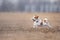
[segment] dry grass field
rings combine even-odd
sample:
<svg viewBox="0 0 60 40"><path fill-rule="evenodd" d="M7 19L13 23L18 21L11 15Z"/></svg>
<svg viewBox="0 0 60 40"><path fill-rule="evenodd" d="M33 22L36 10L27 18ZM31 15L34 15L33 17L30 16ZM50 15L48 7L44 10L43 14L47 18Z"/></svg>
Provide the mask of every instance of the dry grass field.
<svg viewBox="0 0 60 40"><path fill-rule="evenodd" d="M26 13L12 12L4 12L6 13L2 12L0 14L0 40L60 40L60 14L58 13L52 13L54 14L50 13L49 14L47 13ZM53 28L49 29L50 28L45 28L41 27L34 29L32 28L33 24L32 20L30 19L34 16L32 15L36 15L34 14L39 15L39 17L43 19L45 17L46 17L50 20L49 21Z"/></svg>

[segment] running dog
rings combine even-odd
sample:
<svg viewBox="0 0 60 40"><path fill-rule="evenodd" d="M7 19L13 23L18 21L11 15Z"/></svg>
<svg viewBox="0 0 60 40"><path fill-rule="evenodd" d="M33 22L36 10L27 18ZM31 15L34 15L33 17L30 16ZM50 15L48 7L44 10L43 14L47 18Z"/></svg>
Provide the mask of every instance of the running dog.
<svg viewBox="0 0 60 40"><path fill-rule="evenodd" d="M36 15L32 18L33 22L33 28L37 28L39 26L47 27L47 25L50 29L51 27L51 26L48 21L48 18L44 18L43 20L38 18L40 17Z"/></svg>

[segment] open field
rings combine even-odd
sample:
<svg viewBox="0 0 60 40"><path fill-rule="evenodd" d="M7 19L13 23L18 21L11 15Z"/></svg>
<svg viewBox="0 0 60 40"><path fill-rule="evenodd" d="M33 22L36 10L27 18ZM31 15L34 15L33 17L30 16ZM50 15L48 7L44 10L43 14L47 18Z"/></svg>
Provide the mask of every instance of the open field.
<svg viewBox="0 0 60 40"><path fill-rule="evenodd" d="M53 14L55 13L52 14L51 12L50 14L46 13L22 13L22 14L18 12L14 13L16 12L4 12L6 13L3 12L1 13L0 14L0 40L60 40L60 14L58 13ZM30 19L34 16L32 15L36 15L34 14L39 15L39 17L43 19L45 17L47 17L48 18L51 25L52 25L53 29L44 28L40 27L36 29L34 29L32 28L33 24L32 20Z"/></svg>

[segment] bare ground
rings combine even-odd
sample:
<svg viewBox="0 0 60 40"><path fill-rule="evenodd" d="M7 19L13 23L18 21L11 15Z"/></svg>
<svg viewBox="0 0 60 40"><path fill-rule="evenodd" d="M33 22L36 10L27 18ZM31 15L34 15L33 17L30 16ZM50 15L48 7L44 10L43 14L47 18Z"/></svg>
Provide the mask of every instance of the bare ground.
<svg viewBox="0 0 60 40"><path fill-rule="evenodd" d="M20 14L20 12L4 12L6 13L3 12L1 13L0 14L0 40L60 40L60 14L58 13L52 13L54 14L50 13L51 14L45 13L24 13ZM32 20L30 19L34 16L32 15L36 15L35 14L40 16L40 18L44 19L42 18L46 17L50 20L49 21L53 28L51 29L52 28L48 29L50 28L45 28L41 27L34 29L32 28L33 24Z"/></svg>

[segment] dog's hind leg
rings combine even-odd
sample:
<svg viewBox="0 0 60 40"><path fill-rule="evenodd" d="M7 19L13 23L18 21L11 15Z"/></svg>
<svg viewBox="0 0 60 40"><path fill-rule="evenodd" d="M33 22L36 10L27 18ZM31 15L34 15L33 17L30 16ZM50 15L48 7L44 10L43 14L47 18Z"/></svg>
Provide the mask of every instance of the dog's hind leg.
<svg viewBox="0 0 60 40"><path fill-rule="evenodd" d="M48 23L47 27L48 26L50 28L52 28L52 26Z"/></svg>

